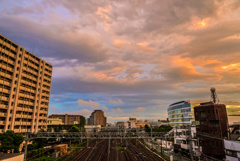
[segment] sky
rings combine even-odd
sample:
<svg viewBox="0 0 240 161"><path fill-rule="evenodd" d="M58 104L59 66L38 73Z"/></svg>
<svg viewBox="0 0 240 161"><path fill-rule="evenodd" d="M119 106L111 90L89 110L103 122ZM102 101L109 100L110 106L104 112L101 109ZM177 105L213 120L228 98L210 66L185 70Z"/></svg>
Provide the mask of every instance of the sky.
<svg viewBox="0 0 240 161"><path fill-rule="evenodd" d="M210 88L215 87L220 101L227 101L240 102L240 0L148 0L54 0L0 0L0 34L8 38L53 65L53 72L50 103L49 108L49 114L58 113L80 114L88 117L94 109L100 109L104 111L109 122L123 121L131 117L143 120L167 119L167 109L170 103L187 99L202 100L210 100Z"/></svg>

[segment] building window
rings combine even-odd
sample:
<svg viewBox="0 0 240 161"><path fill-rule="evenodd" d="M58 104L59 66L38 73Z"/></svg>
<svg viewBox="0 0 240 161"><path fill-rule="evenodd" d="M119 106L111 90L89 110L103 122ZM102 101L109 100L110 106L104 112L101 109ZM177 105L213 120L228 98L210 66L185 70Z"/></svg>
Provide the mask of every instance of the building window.
<svg viewBox="0 0 240 161"><path fill-rule="evenodd" d="M237 152L235 151L230 150L226 150L226 155L234 157L238 158L237 157Z"/></svg>

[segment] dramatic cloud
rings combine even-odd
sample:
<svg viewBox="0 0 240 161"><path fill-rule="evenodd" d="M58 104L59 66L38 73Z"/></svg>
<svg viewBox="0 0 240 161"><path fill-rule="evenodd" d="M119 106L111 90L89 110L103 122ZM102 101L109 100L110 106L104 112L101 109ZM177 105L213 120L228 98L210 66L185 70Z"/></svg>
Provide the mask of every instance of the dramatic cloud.
<svg viewBox="0 0 240 161"><path fill-rule="evenodd" d="M120 99L116 99L118 100L109 100L110 103L115 104L123 104L124 102Z"/></svg>
<svg viewBox="0 0 240 161"><path fill-rule="evenodd" d="M130 1L124 0L102 1L90 0L86 1L70 0L42 0L36 1L24 0L20 1L8 0L0 0L0 34L6 37L47 61L53 65L53 72L50 105L50 114L64 111L69 113L78 111L90 114L90 110L101 109L108 111L108 116L110 121L125 120L131 115L141 119L165 119L167 115L167 106L173 102L185 99L196 99L209 100L209 90L212 86L216 87L218 95L222 101L239 101L240 90L240 27L240 1L234 0L209 0L201 1L171 0L167 1L155 0L142 0Z"/></svg>
<svg viewBox="0 0 240 161"><path fill-rule="evenodd" d="M125 113L119 108L115 109L111 109L111 111L117 114L121 113Z"/></svg>
<svg viewBox="0 0 240 161"><path fill-rule="evenodd" d="M142 112L146 110L146 108L142 107L138 107L137 110L138 111Z"/></svg>
<svg viewBox="0 0 240 161"><path fill-rule="evenodd" d="M99 103L97 102L93 102L92 100L86 101L79 99L77 102L79 106L83 106L93 108L91 109L95 109L99 108Z"/></svg>
<svg viewBox="0 0 240 161"><path fill-rule="evenodd" d="M100 107L105 110L107 110L109 109L105 106Z"/></svg>

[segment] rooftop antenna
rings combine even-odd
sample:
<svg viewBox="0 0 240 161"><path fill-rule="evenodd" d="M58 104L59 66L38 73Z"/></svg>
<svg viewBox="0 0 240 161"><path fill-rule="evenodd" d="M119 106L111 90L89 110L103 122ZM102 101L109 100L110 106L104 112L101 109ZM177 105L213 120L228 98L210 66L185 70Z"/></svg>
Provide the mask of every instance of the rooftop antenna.
<svg viewBox="0 0 240 161"><path fill-rule="evenodd" d="M211 93L211 101L214 103L219 102L219 100L216 93L216 89L213 87L210 89Z"/></svg>

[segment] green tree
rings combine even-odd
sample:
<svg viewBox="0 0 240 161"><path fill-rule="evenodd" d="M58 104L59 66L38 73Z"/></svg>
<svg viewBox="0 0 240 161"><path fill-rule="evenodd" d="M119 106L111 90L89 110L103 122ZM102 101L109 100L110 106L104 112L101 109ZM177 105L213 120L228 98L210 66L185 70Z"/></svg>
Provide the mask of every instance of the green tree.
<svg viewBox="0 0 240 161"><path fill-rule="evenodd" d="M22 142L23 142L24 138L22 134L15 134L13 131L9 130L5 132L1 135L0 134L1 145L2 143L1 150L1 151L6 152L9 150L15 149L14 150L14 152L19 152L19 147Z"/></svg>
<svg viewBox="0 0 240 161"><path fill-rule="evenodd" d="M84 127L86 120L84 116L80 116L80 127L83 128L84 128Z"/></svg>
<svg viewBox="0 0 240 161"><path fill-rule="evenodd" d="M145 132L151 132L151 130L147 124L144 126Z"/></svg>
<svg viewBox="0 0 240 161"><path fill-rule="evenodd" d="M67 131L70 132L80 132L79 128L75 125L74 125Z"/></svg>
<svg viewBox="0 0 240 161"><path fill-rule="evenodd" d="M47 139L43 138L38 138L33 140L33 144L37 145L36 146L35 148L39 149L37 148L43 148L46 144L47 146L47 141L48 143Z"/></svg>

